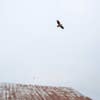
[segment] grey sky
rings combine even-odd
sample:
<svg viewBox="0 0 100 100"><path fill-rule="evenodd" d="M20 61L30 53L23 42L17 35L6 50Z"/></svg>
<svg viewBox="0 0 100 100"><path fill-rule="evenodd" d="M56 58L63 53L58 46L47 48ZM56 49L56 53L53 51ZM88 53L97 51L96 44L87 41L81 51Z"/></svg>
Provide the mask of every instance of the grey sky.
<svg viewBox="0 0 100 100"><path fill-rule="evenodd" d="M95 100L100 100L100 72L99 74L100 68L100 61L99 63L100 55L100 27L99 29L100 23L100 5L99 7L100 1L98 0L0 0L0 82L12 82L29 83L47 85L51 85L70 86L91 97ZM62 30L56 27L56 21L57 19L61 20L65 28L66 29Z"/></svg>

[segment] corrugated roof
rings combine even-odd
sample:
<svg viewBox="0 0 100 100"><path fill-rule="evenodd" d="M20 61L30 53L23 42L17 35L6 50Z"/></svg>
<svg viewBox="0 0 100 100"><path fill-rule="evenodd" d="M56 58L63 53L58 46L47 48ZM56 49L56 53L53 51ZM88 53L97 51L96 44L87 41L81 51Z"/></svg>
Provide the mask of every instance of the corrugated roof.
<svg viewBox="0 0 100 100"><path fill-rule="evenodd" d="M89 98L84 96L80 93L77 91L71 88L63 87L56 87L44 86L30 85L14 84L9 84L5 83L7 84L0 84L0 100L93 100Z"/></svg>

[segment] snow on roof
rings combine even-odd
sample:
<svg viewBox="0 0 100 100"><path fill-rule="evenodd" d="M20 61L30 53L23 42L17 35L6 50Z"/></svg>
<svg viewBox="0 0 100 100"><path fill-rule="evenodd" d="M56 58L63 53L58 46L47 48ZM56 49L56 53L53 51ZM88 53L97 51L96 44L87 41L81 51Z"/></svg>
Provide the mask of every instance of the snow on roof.
<svg viewBox="0 0 100 100"><path fill-rule="evenodd" d="M71 88L63 87L54 87L46 86L30 85L14 84L13 84L4 83L0 84L0 100L93 100L89 98L82 95L82 94L75 90Z"/></svg>

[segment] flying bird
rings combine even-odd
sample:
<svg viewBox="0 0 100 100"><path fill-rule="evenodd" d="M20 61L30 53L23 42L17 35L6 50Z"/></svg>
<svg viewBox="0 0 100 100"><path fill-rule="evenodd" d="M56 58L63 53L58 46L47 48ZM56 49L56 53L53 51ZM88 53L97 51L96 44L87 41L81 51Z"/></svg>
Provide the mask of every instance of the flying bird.
<svg viewBox="0 0 100 100"><path fill-rule="evenodd" d="M63 25L61 24L59 20L57 20L57 27L59 27L63 29L64 29Z"/></svg>

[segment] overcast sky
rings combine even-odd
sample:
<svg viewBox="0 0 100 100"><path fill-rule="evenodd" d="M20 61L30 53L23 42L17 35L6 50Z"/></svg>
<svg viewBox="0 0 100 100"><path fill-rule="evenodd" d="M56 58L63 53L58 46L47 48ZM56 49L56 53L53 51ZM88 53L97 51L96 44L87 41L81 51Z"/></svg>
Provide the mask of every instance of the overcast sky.
<svg viewBox="0 0 100 100"><path fill-rule="evenodd" d="M71 87L92 98L95 100L100 100L100 61L99 63L100 57L100 18L100 0L0 0L0 82L21 83L48 85L61 86ZM65 28L64 30L56 27L56 20L59 19L63 24Z"/></svg>

